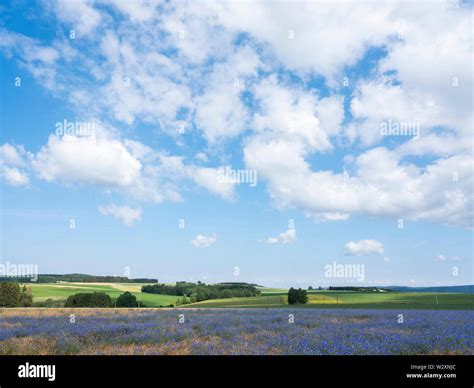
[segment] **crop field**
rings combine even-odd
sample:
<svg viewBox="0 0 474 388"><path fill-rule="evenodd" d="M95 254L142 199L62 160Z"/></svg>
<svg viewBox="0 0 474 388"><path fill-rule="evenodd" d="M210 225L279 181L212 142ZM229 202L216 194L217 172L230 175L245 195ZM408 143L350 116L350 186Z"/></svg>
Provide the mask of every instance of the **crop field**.
<svg viewBox="0 0 474 388"><path fill-rule="evenodd" d="M441 309L464 310L474 310L474 294L442 293L437 294L426 292L398 292L382 293L335 291L314 291L308 293L308 304L300 306L303 308L333 308L394 309L400 308L407 309ZM281 307L287 304L287 293L280 290L267 289L262 291L262 297L237 298L209 300L192 304L188 307Z"/></svg>
<svg viewBox="0 0 474 388"><path fill-rule="evenodd" d="M139 301L143 303L147 307L153 307L168 306L174 304L178 298L177 296L142 293L141 288L142 284L118 283L60 283L46 284L30 284L35 302L42 302L48 299L65 302L68 296L76 293L89 292L105 292L113 299L115 299L124 292L128 291L135 295Z"/></svg>
<svg viewBox="0 0 474 388"><path fill-rule="evenodd" d="M0 354L42 355L103 354L168 354L177 355L238 354L277 355L281 354L322 355L377 355L474 354L474 311L424 310L393 310L275 309L59 309L0 309Z"/></svg>
<svg viewBox="0 0 474 388"><path fill-rule="evenodd" d="M287 298L286 294L284 295L267 296L253 297L241 297L237 298L217 299L203 301L190 304L182 307L191 308L231 308L244 307L248 308L257 307L277 307L288 306L287 302Z"/></svg>
<svg viewBox="0 0 474 388"><path fill-rule="evenodd" d="M350 308L391 309L395 308L414 309L435 309L474 310L474 294L444 293L416 292L389 292L385 293L373 292L322 291L308 291L308 304L301 308ZM68 296L81 292L106 292L113 300L121 294L126 291L132 292L145 307L166 307L174 304L181 297L169 295L142 293L141 288L142 284L126 283L56 283L52 284L31 284L34 302L43 302L48 299L65 302ZM208 300L187 305L189 307L211 308L216 307L228 308L279 307L287 306L287 289L261 288L262 295L258 297L235 298Z"/></svg>

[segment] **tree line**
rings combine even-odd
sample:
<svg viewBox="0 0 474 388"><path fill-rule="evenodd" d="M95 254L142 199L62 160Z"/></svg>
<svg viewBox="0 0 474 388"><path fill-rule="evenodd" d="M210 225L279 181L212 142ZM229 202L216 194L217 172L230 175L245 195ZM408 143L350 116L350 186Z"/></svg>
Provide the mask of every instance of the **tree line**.
<svg viewBox="0 0 474 388"><path fill-rule="evenodd" d="M201 282L194 283L181 281L173 285L160 284L146 285L142 286L141 291L146 293L172 295L181 296L180 304L186 304L185 301L191 303L213 299L223 299L235 297L246 297L259 296L260 292L255 286L245 283L206 284Z"/></svg>
<svg viewBox="0 0 474 388"><path fill-rule="evenodd" d="M142 278L129 279L128 277L120 276L105 276L81 274L40 274L34 277L0 277L0 282L5 282L28 283L32 282L39 283L73 282L82 283L158 283L158 279Z"/></svg>
<svg viewBox="0 0 474 388"><path fill-rule="evenodd" d="M368 292L376 292L381 291L390 292L393 290L376 287L365 287L345 286L330 286L327 290L334 291L347 291Z"/></svg>

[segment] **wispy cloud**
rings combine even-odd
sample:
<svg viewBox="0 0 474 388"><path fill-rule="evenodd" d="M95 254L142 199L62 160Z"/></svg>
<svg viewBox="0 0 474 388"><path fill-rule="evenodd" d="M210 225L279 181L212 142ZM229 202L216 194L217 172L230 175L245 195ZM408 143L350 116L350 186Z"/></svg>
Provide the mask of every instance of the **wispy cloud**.
<svg viewBox="0 0 474 388"><path fill-rule="evenodd" d="M214 244L217 240L217 237L214 235L209 236L198 234L192 241L191 239L191 244L198 248L205 248L209 247Z"/></svg>
<svg viewBox="0 0 474 388"><path fill-rule="evenodd" d="M278 236L274 237L270 237L265 241L269 244L288 244L292 243L296 241L296 229L294 228L289 228L288 230L279 234Z"/></svg>
<svg viewBox="0 0 474 388"><path fill-rule="evenodd" d="M111 205L103 206L99 207L99 212L104 215L109 215L123 222L127 226L131 226L135 222L141 220L142 213L141 209L137 208L138 209L131 208L127 206L118 206L114 204L109 204Z"/></svg>

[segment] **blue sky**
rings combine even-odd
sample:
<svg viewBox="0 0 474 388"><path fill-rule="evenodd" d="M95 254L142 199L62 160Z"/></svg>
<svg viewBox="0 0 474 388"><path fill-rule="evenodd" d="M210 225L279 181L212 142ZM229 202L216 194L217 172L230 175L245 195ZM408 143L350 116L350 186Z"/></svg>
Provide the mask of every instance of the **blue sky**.
<svg viewBox="0 0 474 388"><path fill-rule="evenodd" d="M0 50L2 94L0 108L1 240L0 263L37 264L40 273L123 274L128 267L132 277L156 277L162 281L250 281L271 286L386 285L448 285L472 283L473 220L472 117L472 47L470 7L450 2L410 6L400 4L332 5L328 3L210 3L60 1L20 2L7 3L1 8ZM363 265L365 279L327 277L325 267L334 263ZM225 169L241 176L238 180L223 174ZM64 122L73 126L72 130L57 131ZM380 130L388 125L394 131L387 133Z"/></svg>

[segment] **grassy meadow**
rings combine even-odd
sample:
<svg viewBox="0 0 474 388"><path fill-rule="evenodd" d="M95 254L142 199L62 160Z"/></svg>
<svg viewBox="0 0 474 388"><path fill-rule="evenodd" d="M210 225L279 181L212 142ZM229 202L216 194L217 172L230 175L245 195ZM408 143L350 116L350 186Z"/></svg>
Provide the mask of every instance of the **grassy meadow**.
<svg viewBox="0 0 474 388"><path fill-rule="evenodd" d="M124 292L128 291L135 295L137 299L147 307L155 307L168 306L175 303L178 298L177 296L142 293L141 288L142 284L136 283L58 283L50 284L46 283L44 284L30 284L32 289L33 298L34 302L43 302L49 299L65 302L69 296L77 293L90 292L102 292L106 293L113 299L115 299Z"/></svg>
<svg viewBox="0 0 474 388"><path fill-rule="evenodd" d="M399 308L408 309L431 309L474 310L474 294L416 292L363 292L341 291L315 291L308 291L308 304L300 307L305 308L330 308L395 309ZM142 293L141 288L142 284L128 283L56 283L52 284L31 284L34 302L43 302L48 299L65 302L69 295L81 292L105 292L114 300L123 292L128 291L135 295L146 307L163 307L172 305L181 297L169 295ZM253 308L261 307L266 308L287 306L287 290L274 288L261 288L261 296L209 300L190 304L182 307L205 308Z"/></svg>
<svg viewBox="0 0 474 388"><path fill-rule="evenodd" d="M349 308L372 309L432 309L455 310L474 310L474 294L469 294L443 293L443 294L420 292L398 292L382 293L335 291L314 291L308 293L308 304L297 306L300 308L338 308L345 309ZM265 307L269 308L274 307L282 307L287 305L287 297L285 292L269 290L270 291L263 291L261 297L221 299L217 300L210 300L187 305L189 307L204 307L208 308L217 307Z"/></svg>

